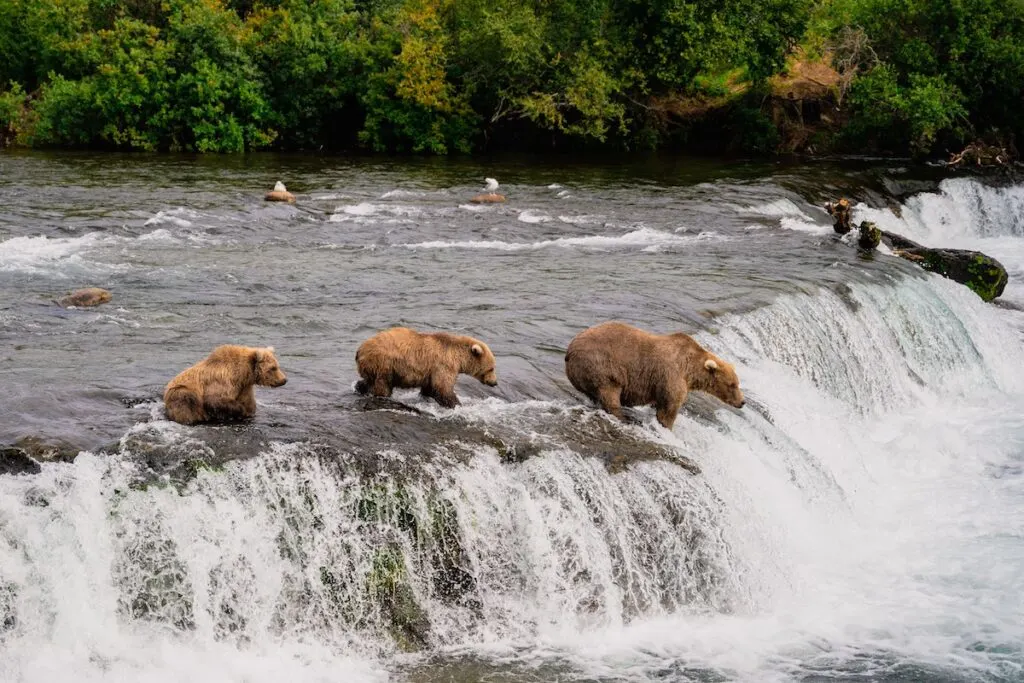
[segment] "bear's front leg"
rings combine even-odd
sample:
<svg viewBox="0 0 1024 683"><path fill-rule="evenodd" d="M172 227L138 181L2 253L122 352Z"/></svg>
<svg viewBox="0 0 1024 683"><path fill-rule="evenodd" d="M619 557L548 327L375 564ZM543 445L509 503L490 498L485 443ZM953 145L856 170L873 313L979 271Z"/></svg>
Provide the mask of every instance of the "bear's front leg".
<svg viewBox="0 0 1024 683"><path fill-rule="evenodd" d="M601 388L598 393L598 402L603 410L621 420L624 420L621 408L621 387L610 386Z"/></svg>
<svg viewBox="0 0 1024 683"><path fill-rule="evenodd" d="M253 387L248 387L240 392L228 386L215 386L208 389L203 403L210 420L217 421L231 421L251 417L255 412L256 407Z"/></svg>
<svg viewBox="0 0 1024 683"><path fill-rule="evenodd" d="M441 371L435 371L424 386L423 391L429 391L429 395L443 407L448 408L453 408L461 404L454 391L455 382L457 378L457 374Z"/></svg>

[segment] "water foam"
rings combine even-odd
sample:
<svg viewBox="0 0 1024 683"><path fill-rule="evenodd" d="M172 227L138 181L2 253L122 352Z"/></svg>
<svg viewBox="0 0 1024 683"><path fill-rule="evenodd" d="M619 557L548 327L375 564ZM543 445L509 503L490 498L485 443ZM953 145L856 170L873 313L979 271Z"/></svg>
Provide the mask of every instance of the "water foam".
<svg viewBox="0 0 1024 683"><path fill-rule="evenodd" d="M401 245L410 249L473 249L507 251L529 251L554 247L602 250L609 250L626 247L660 248L690 244L698 240L713 239L725 239L724 236L708 233L704 237L680 235L643 227L618 236L595 235L591 236L558 238L529 243L508 242L499 240L459 241L432 241Z"/></svg>
<svg viewBox="0 0 1024 683"><path fill-rule="evenodd" d="M528 209L518 213L517 219L521 222L532 224L549 222L553 220L551 216L545 213Z"/></svg>
<svg viewBox="0 0 1024 683"><path fill-rule="evenodd" d="M28 236L14 237L0 242L0 271L63 276L70 276L70 271L84 267L82 254L104 243L107 239L102 233L94 232L79 237L67 238L52 238L44 236ZM108 269L115 268L109 265ZM96 266L90 263L90 267Z"/></svg>
<svg viewBox="0 0 1024 683"><path fill-rule="evenodd" d="M173 209L159 211L153 216L146 220L144 224L146 226L166 224L170 224L178 227L185 228L193 226L193 221L200 218L201 214L193 210L186 207L177 207Z"/></svg>

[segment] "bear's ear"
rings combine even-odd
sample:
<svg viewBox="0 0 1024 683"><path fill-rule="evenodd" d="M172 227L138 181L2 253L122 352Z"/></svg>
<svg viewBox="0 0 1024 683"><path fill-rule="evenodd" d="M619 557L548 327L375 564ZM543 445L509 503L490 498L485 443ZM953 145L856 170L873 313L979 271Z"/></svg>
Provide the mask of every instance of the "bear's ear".
<svg viewBox="0 0 1024 683"><path fill-rule="evenodd" d="M719 368L717 362L713 359L707 359L704 365L706 369L710 372L716 372Z"/></svg>
<svg viewBox="0 0 1024 683"><path fill-rule="evenodd" d="M473 355L478 357L483 355L483 350L480 344L472 344L471 351Z"/></svg>

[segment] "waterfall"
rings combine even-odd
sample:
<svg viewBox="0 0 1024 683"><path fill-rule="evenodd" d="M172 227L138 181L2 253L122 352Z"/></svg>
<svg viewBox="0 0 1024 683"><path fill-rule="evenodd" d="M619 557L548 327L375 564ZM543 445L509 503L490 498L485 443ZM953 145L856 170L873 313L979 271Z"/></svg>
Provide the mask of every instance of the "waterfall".
<svg viewBox="0 0 1024 683"><path fill-rule="evenodd" d="M457 438L414 457L382 447L375 458L388 465L368 471L355 455L306 443L270 443L259 457L208 467L200 458L187 481L146 477L127 437L117 453L83 453L72 463L45 464L40 474L0 478L0 680L57 680L76 670L76 680L385 680L398 668L428 666L432 656L481 657L510 668L544 666L598 678L611 661L635 681L694 671L749 680L788 680L824 670L884 675L899 661L933 672L953 666L999 680L1022 672L1021 530L1024 526L1021 337L1011 318L955 283L930 275L782 297L765 308L716 320L700 341L736 364L749 400L741 412L695 395L671 433L655 425L650 409L637 409L626 432L698 462L704 473L695 476L668 457L640 458L619 466L550 439L520 458L477 438ZM538 421L585 419L602 426L611 419L559 400L511 404L491 399L471 401L459 412L473 425L517 425L528 440ZM1021 200L1017 190L982 189L966 181L947 181L939 198L917 197L905 212L925 215L932 201L984 207L969 223L971 235L1021 234L1020 211L1009 226L990 205Z"/></svg>

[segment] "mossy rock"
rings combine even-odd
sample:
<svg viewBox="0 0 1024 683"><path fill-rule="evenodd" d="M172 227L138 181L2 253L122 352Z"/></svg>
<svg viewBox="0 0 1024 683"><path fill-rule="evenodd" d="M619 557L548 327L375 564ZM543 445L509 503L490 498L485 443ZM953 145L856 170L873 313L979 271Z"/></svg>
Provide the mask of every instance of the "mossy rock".
<svg viewBox="0 0 1024 683"><path fill-rule="evenodd" d="M980 252L965 250L939 249L924 249L906 250L922 258L918 263L925 269L964 284L986 301L991 301L1001 295L1009 281L1006 269L996 260Z"/></svg>
<svg viewBox="0 0 1024 683"><path fill-rule="evenodd" d="M397 546L389 545L379 549L374 556L371 570L367 578L367 592L378 605L385 623L385 627L399 649L408 652L421 650L427 647L430 624L425 610L419 605L411 586L401 550Z"/></svg>
<svg viewBox="0 0 1024 683"><path fill-rule="evenodd" d="M893 250L893 254L916 263L923 268L965 285L987 302L997 298L1002 294L1008 282L1008 274L1004 266L995 259L981 252L956 249L935 249L923 246L897 234L881 230L881 236Z"/></svg>
<svg viewBox="0 0 1024 683"><path fill-rule="evenodd" d="M863 249L870 250L876 249L881 242L882 232L875 223L868 221L863 221L859 227L858 245Z"/></svg>

